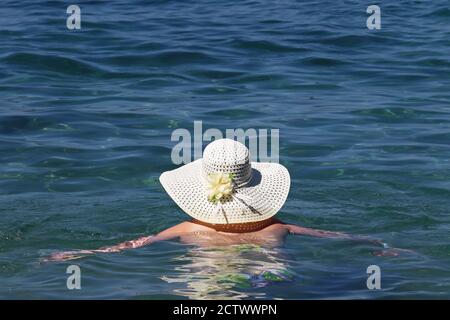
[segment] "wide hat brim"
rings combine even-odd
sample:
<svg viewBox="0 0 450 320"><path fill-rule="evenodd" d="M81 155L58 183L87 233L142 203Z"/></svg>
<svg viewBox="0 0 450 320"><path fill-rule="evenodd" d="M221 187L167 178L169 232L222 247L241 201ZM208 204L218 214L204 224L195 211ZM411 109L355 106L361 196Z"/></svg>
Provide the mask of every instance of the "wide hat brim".
<svg viewBox="0 0 450 320"><path fill-rule="evenodd" d="M207 200L207 186L202 169L202 158L174 170L163 172L160 177L160 182L168 194L183 211L195 219L212 224L225 224L255 222L267 219L273 216L281 209L287 198L290 187L290 176L288 170L283 166L277 163L266 163L252 162L252 179L244 186L236 189L232 197L221 203L213 203Z"/></svg>

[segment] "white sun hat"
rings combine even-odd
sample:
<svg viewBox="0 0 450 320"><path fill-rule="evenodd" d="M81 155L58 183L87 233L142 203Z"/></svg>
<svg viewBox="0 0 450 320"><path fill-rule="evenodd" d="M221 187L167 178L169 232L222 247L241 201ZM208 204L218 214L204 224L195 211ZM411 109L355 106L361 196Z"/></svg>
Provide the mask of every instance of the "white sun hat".
<svg viewBox="0 0 450 320"><path fill-rule="evenodd" d="M218 139L209 144L204 151L203 158L192 162L174 170L167 171L161 174L160 181L165 190L180 208L192 217L200 221L213 224L225 224L255 222L264 220L273 216L281 209L287 198L290 187L290 176L288 170L283 166L277 163L268 163L250 162L249 150L242 143L229 139Z"/></svg>

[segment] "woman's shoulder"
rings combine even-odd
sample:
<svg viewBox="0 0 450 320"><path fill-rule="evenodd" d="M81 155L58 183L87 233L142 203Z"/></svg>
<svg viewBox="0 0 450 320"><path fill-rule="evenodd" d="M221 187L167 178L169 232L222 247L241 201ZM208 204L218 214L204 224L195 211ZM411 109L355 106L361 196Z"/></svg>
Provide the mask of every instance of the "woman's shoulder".
<svg viewBox="0 0 450 320"><path fill-rule="evenodd" d="M213 228L198 222L194 220L190 221L186 221L179 224L171 228L176 230L177 233L204 232L217 232L217 230ZM287 228L285 224L278 220L274 220L273 223L257 231L249 232L252 233L268 232L273 233L286 232Z"/></svg>
<svg viewBox="0 0 450 320"><path fill-rule="evenodd" d="M207 231L211 231L211 232L215 231L214 229L204 225L197 223L194 221L186 221L181 223L177 226L181 232L190 232Z"/></svg>
<svg viewBox="0 0 450 320"><path fill-rule="evenodd" d="M286 224L280 221L277 221L272 224L259 231L260 232L268 232L272 233L287 232L288 230Z"/></svg>

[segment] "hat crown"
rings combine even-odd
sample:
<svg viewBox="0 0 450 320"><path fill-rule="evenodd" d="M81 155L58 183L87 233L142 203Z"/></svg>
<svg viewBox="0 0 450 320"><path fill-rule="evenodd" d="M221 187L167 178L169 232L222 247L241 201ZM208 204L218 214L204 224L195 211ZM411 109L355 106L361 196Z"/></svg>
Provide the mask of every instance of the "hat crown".
<svg viewBox="0 0 450 320"><path fill-rule="evenodd" d="M251 176L251 165L249 159L249 150L244 144L230 139L218 139L209 144L204 150L203 159L203 172L205 176L211 173L219 172L226 173L232 173L234 177L234 181L239 187L250 180Z"/></svg>

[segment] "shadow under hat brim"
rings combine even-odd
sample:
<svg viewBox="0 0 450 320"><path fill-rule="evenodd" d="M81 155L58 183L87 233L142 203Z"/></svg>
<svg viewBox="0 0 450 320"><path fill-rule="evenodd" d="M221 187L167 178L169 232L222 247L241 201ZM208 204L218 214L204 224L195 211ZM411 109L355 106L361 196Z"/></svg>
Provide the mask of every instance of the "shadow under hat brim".
<svg viewBox="0 0 450 320"><path fill-rule="evenodd" d="M202 169L202 158L176 169L162 173L160 177L160 182L168 194L183 211L195 219L208 223L215 224L241 223L262 221L273 216L281 209L287 198L290 187L290 176L288 170L283 166L277 163L268 163L252 162L252 177L248 184L236 190L235 195L240 199L232 198L222 204L223 210L207 199L206 184ZM241 200L240 198L251 200Z"/></svg>

